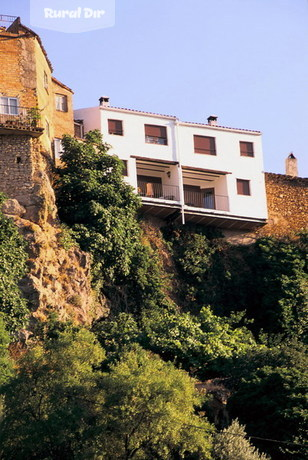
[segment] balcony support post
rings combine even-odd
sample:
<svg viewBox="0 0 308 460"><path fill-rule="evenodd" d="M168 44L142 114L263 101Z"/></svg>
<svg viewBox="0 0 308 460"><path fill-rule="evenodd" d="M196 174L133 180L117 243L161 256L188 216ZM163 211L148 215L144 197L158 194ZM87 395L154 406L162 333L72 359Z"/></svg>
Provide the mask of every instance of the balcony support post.
<svg viewBox="0 0 308 460"><path fill-rule="evenodd" d="M185 225L185 216L184 207L185 203L184 196L184 191L183 176L181 162L180 148L179 135L178 129L179 121L177 118L174 123L175 129L175 151L177 152L178 170L179 195L181 207L181 211L182 225Z"/></svg>

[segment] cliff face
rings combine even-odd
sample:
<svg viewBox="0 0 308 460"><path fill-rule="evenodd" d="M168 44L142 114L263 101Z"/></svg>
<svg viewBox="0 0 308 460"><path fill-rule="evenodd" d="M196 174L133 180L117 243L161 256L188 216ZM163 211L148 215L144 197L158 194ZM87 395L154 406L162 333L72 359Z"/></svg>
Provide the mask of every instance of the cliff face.
<svg viewBox="0 0 308 460"><path fill-rule="evenodd" d="M21 233L28 243L28 274L22 281L20 286L24 295L28 300L32 314L32 320L39 319L45 319L47 311L53 310L57 312L60 319L70 318L79 323L89 323L104 313L104 308L100 306L91 288L90 269L90 256L76 247L66 250L61 242L61 235L62 231L58 224L55 197L50 178L50 168L49 157L42 152L39 141L28 136L9 136L0 136L1 147L0 152L0 191L5 193L9 198L4 204L3 209L4 214L13 218Z"/></svg>

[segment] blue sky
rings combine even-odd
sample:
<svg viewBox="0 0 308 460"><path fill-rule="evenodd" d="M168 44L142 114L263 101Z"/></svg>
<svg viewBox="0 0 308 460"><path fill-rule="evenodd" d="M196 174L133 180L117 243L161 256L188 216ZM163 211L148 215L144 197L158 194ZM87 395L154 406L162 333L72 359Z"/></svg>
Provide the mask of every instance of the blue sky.
<svg viewBox="0 0 308 460"><path fill-rule="evenodd" d="M74 90L75 94L74 100L75 108L97 105L100 95L108 95L112 105L174 115L185 121L205 122L208 115L216 113L220 125L243 128L261 130L263 134L263 146L266 171L284 173L284 159L292 150L299 162L299 175L308 176L308 0L116 0L116 15L115 26L84 33L63 33L30 26L30 0L7 1L0 0L0 13L19 16L24 24L33 28L41 37L54 68L54 75ZM52 7L53 0L40 0L47 6Z"/></svg>

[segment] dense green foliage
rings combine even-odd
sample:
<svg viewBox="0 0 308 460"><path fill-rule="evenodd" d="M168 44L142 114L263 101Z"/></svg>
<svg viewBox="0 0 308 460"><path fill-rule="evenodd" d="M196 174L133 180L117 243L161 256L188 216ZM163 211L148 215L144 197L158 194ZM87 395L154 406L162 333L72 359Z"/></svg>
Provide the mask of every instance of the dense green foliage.
<svg viewBox="0 0 308 460"><path fill-rule="evenodd" d="M5 323L3 319L3 315L0 315L0 387L8 381L11 376L13 372L13 362L10 358L9 354L8 347L10 340L9 335L5 328Z"/></svg>
<svg viewBox="0 0 308 460"><path fill-rule="evenodd" d="M306 456L306 448L299 446L305 443L305 433L308 427L308 411L305 407L308 384L308 362L305 345L293 341L271 349L263 349L253 353L249 352L233 361L229 371L234 380L236 390L229 402L229 409L231 413L239 417L242 422L246 424L248 433L255 436L274 439L290 443L286 445L273 443L258 443L261 447L269 452L274 459L293 459L304 460Z"/></svg>
<svg viewBox="0 0 308 460"><path fill-rule="evenodd" d="M6 218L0 211L0 312L4 313L4 318L9 329L13 331L23 326L26 317L28 313L27 305L19 290L18 283L25 274L26 270L26 261L27 257L25 249L25 243L22 237L19 235L18 230L11 219ZM0 209L4 199L3 195L0 194Z"/></svg>
<svg viewBox="0 0 308 460"><path fill-rule="evenodd" d="M83 250L90 252L93 258L92 269L93 280L97 288L102 288L104 293L113 303L113 308L124 310L138 311L147 303L161 303L164 297L162 293L162 281L159 268L156 262L155 255L150 248L142 244L140 227L136 218L136 212L140 205L139 197L134 193L132 187L125 183L122 176L123 164L116 156L107 154L109 146L102 142L102 138L98 130L86 134L86 141L82 143L69 136L65 136L63 140L64 153L61 158L65 167L57 169L58 177L56 184L59 212L61 219L71 227L74 238Z"/></svg>
<svg viewBox="0 0 308 460"><path fill-rule="evenodd" d="M307 294L308 290L307 263L307 234L302 234L296 239L260 238L253 244L246 246L231 246L218 239L208 238L202 228L195 227L191 229L178 228L165 233L171 244L181 282L181 294L180 299L184 299L184 307L193 310L205 304L211 304L216 314L229 316L232 311L245 311L248 318L253 319L251 329L257 334L262 330L270 334L280 334L285 337L300 337L304 338L307 333Z"/></svg>
<svg viewBox="0 0 308 460"><path fill-rule="evenodd" d="M8 459L42 458L74 458L75 454L82 452L84 443L91 434L91 421L96 414L103 399L98 388L98 380L101 373L93 370L93 366L98 366L104 357L103 351L95 342L94 336L86 330L75 331L67 330L59 333L59 337L46 340L29 351L19 360L17 375L3 389L5 397L5 415L0 432L1 458Z"/></svg>
<svg viewBox="0 0 308 460"><path fill-rule="evenodd" d="M141 318L137 323L132 314L121 313L116 317L111 317L96 324L94 329L102 345L107 352L107 356L111 361L117 358L123 347L133 343L138 343L145 348L160 354L165 360L173 362L201 378L212 373L216 373L221 370L221 360L239 356L246 352L257 347L251 333L244 327L234 327L232 319L218 317L213 314L210 308L204 307L197 316L187 313L183 313L166 309L162 311L157 309L150 311L146 309L143 313Z"/></svg>
<svg viewBox="0 0 308 460"><path fill-rule="evenodd" d="M138 348L123 353L120 361L111 367L111 372L103 377L103 384L106 394L105 406L106 410L105 431L109 435L102 438L102 446L103 458L109 459L120 458L126 459L133 458L146 459L155 458L160 459L183 458L188 454L196 453L198 459L210 459L211 435L211 428L207 421L194 414L194 406L200 403L200 397L197 397L193 382L185 372L177 369L170 363L164 363L161 359Z"/></svg>
<svg viewBox="0 0 308 460"><path fill-rule="evenodd" d="M200 459L210 458L212 428L207 421L194 414L194 406L200 402L195 392L194 386L188 375L139 348L124 353L108 373L102 373L99 368L105 352L95 341L94 335L83 329L75 329L69 326L62 328L51 328L42 344L35 346L19 359L17 373L2 389L5 399L5 414L0 427L0 458L7 460L31 458L46 459L87 459L172 458L173 452L181 459L185 453L197 452Z"/></svg>

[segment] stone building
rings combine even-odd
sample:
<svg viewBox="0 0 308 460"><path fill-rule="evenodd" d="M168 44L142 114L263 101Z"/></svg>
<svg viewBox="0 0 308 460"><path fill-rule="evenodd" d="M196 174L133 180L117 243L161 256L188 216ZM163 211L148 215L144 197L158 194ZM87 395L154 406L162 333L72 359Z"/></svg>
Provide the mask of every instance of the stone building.
<svg viewBox="0 0 308 460"><path fill-rule="evenodd" d="M89 322L95 314L96 302L93 297L89 273L90 269L89 256L75 247L67 251L61 243L62 232L58 222L54 191L52 187L51 172L54 161L61 147L60 141L64 133L74 135L74 126L72 100L72 90L52 76L53 69L39 36L20 22L20 18L0 15L0 22L9 26L0 28L0 191L8 198L3 205L2 211L13 220L28 243L28 274L19 284L28 302L31 313L30 321L46 318L46 312L51 308L57 311L61 320L70 317L80 322Z"/></svg>

